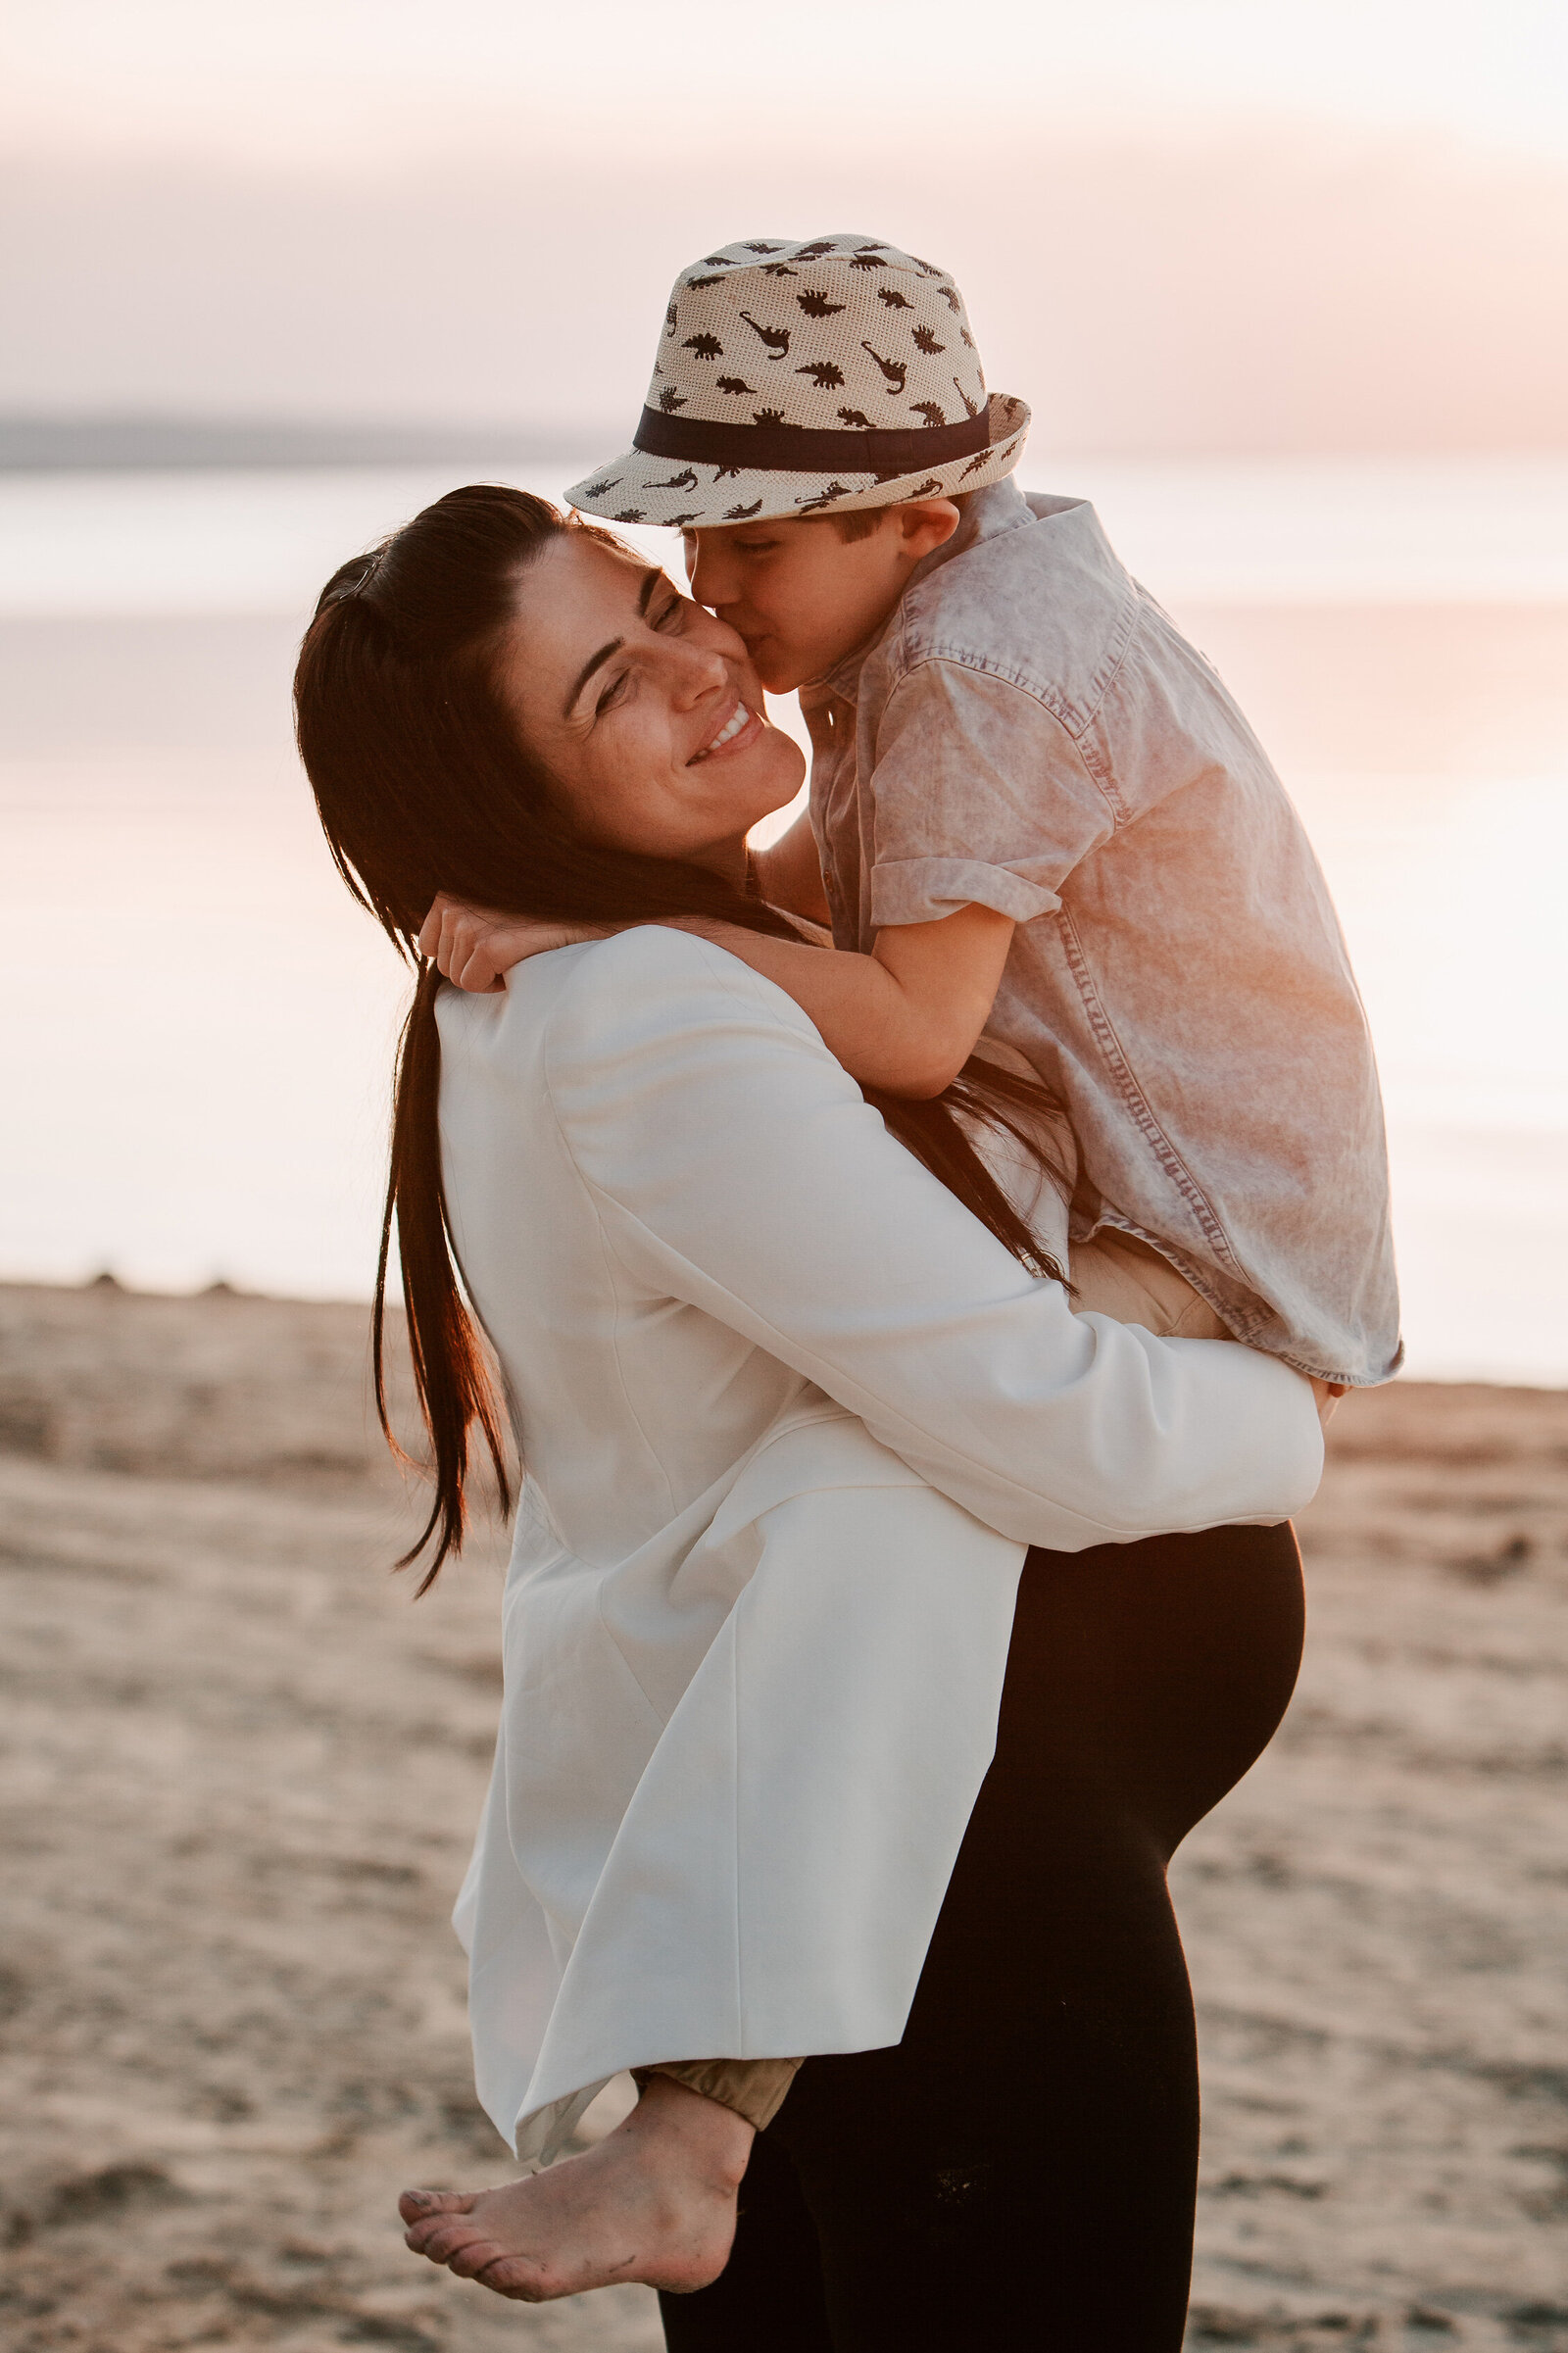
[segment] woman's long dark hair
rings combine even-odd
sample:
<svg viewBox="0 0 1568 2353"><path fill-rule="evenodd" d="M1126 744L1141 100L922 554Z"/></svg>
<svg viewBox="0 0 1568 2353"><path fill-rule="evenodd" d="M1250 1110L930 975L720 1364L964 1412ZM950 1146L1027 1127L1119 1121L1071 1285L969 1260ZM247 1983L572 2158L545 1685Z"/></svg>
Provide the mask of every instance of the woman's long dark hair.
<svg viewBox="0 0 1568 2353"><path fill-rule="evenodd" d="M415 941L438 892L516 914L599 922L641 922L703 914L776 936L799 937L787 917L706 868L592 845L571 829L493 685L494 659L513 615L517 574L563 532L618 542L515 489L473 485L448 494L328 582L303 643L295 676L296 734L331 854L346 883L419 973L397 1055L390 1167L371 1329L377 1416L394 1450L385 1370L385 1296L392 1231L396 1229L414 1380L430 1446L435 1490L428 1519L399 1567L435 1545L418 1592L424 1593L464 1538L470 1437L476 1423L508 1509L513 1496L495 1386L460 1283L443 1185L438 1123L440 1050L434 1007L441 976L418 957ZM1063 1279L968 1141L965 1117L1007 1130L1058 1184L1062 1176L1037 1133L1040 1115L1056 1107L1046 1090L973 1059L941 1099L916 1103L865 1089L889 1127L1031 1272Z"/></svg>

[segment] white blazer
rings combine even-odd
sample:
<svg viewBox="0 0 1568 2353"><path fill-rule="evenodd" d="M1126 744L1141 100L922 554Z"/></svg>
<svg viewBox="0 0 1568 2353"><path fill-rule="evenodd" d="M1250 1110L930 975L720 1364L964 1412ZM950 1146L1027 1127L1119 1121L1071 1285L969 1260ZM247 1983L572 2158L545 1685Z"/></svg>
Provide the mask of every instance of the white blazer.
<svg viewBox="0 0 1568 2353"><path fill-rule="evenodd" d="M1033 1278L892 1138L794 1002L719 949L663 927L533 958L494 997L441 994L441 1130L449 1208L466 1280L501 1361L527 1474L504 1601L505 1694L492 1786L456 1918L470 1957L470 2012L480 2099L520 2156L553 2155L595 2089L633 2064L882 2047L898 2040L994 1739L1018 1574L1027 1544L1064 1548L1289 1514L1308 1501L1321 1473L1321 1436L1308 1384L1274 1360L1228 1342L1171 1341L1071 1308L1059 1286Z"/></svg>

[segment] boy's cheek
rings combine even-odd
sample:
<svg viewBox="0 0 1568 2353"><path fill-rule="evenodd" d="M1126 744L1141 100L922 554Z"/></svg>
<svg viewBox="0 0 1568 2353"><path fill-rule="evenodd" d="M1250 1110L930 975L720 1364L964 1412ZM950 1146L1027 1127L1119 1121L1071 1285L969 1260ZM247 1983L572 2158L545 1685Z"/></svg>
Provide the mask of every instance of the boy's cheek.
<svg viewBox="0 0 1568 2353"><path fill-rule="evenodd" d="M778 651L777 640L771 631L754 629L749 633L741 632L749 661L759 680L765 686L771 684L767 673L771 662L776 662Z"/></svg>

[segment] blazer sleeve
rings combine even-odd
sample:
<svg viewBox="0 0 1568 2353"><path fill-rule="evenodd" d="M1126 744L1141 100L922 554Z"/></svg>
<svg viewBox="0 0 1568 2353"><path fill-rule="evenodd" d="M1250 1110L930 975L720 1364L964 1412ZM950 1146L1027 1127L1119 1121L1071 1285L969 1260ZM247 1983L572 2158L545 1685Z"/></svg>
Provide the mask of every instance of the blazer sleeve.
<svg viewBox="0 0 1568 2353"><path fill-rule="evenodd" d="M548 1089L565 1148L594 1202L605 1243L632 1286L704 1309L819 1385L938 1490L1014 1541L1066 1549L1236 1521L1277 1521L1305 1505L1321 1475L1322 1437L1309 1385L1278 1361L1233 1342L1164 1341L1099 1315L1074 1316L1061 1287L1033 1277L892 1137L794 1001L718 949L682 933L652 926L583 950L551 1016L544 1049Z"/></svg>

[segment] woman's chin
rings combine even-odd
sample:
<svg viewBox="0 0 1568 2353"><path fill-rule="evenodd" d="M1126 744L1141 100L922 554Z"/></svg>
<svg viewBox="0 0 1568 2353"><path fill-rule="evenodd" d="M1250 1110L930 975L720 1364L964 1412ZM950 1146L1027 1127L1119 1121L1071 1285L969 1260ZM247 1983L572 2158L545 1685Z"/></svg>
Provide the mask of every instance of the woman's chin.
<svg viewBox="0 0 1568 2353"><path fill-rule="evenodd" d="M758 713L759 721L748 728L749 742L738 736L733 746L686 766L682 829L700 830L711 846L710 824L722 829L722 838L742 847L751 830L794 801L805 775L805 759L795 741ZM691 843L668 838L659 850L645 842L640 846L656 855L710 858L714 852L694 853Z"/></svg>
<svg viewBox="0 0 1568 2353"><path fill-rule="evenodd" d="M796 776L754 801L748 803L744 823L747 832L790 807L798 795L801 778Z"/></svg>
<svg viewBox="0 0 1568 2353"><path fill-rule="evenodd" d="M780 796L771 804L773 808L781 807L794 798L806 778L807 766L805 756L793 738L764 717L762 733L751 758L768 762L770 787Z"/></svg>

